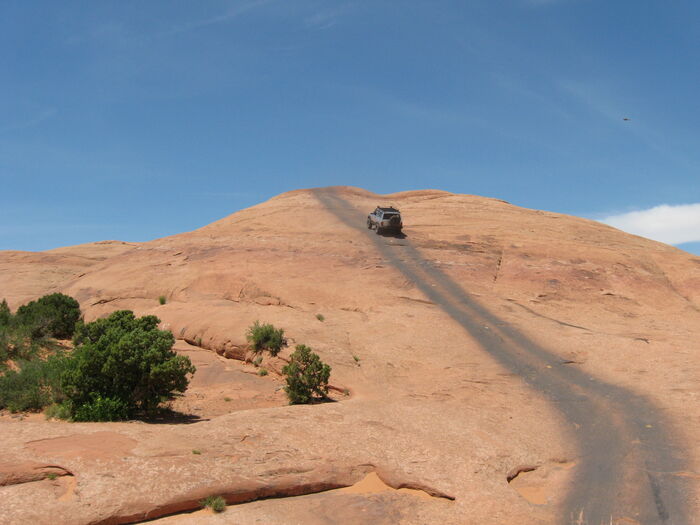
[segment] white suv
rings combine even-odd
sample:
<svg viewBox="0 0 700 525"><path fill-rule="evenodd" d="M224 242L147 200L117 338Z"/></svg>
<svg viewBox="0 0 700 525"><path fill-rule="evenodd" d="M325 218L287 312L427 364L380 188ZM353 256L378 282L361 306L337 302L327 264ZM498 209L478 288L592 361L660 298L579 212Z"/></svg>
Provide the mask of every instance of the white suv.
<svg viewBox="0 0 700 525"><path fill-rule="evenodd" d="M381 234L387 232L391 232L395 234L401 233L403 226L400 211L392 207L377 207L373 212L368 215L367 220L367 229L375 229L377 234Z"/></svg>

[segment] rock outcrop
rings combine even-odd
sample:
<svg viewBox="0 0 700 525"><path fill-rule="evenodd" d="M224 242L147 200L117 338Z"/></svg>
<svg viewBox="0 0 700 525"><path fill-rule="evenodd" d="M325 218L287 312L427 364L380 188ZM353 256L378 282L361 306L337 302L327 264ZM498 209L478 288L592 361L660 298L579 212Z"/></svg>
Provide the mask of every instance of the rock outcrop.
<svg viewBox="0 0 700 525"><path fill-rule="evenodd" d="M347 187L292 191L192 232L143 243L97 243L39 253L0 252L0 292L14 308L43 294L60 290L78 299L88 320L125 308L158 316L177 338L227 357L245 359L245 329L257 319L284 328L291 344L306 343L333 367L332 382L352 390L348 400L311 406L283 406L237 411L192 424L0 422L6 465L59 465L77 480L69 498L43 477L1 487L0 521L10 523L123 523L192 510L200 497L222 493L231 503L277 497L233 506L222 516L197 515L197 520L237 523L366 523L364 515L379 523L563 523L580 490L590 451L581 441L592 422L568 408L578 401L595 404L621 440L615 489L622 495L605 511L615 523L661 523L660 512L674 513L690 524L700 513L699 461L700 405L700 258L669 246L624 233L594 221L517 207L499 200L427 190L382 195ZM377 205L394 205L403 211L406 238L380 237L364 229L364 216ZM392 488L410 487L453 498L422 498L410 493L386 491L375 494L330 491L296 498L285 497L352 485L374 471ZM646 454L662 436L673 459L673 471L659 472ZM651 478L663 489L657 500L629 487L648 485ZM625 423L624 405L640 418L637 426ZM515 365L488 349L502 344ZM599 386L590 391L576 383L586 377ZM571 389L546 391L571 380Z"/></svg>

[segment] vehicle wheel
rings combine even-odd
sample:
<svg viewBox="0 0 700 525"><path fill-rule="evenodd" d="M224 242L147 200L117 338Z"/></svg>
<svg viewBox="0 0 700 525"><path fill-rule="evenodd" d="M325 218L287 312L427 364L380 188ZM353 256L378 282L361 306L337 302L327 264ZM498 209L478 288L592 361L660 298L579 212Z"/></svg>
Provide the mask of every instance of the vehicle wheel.
<svg viewBox="0 0 700 525"><path fill-rule="evenodd" d="M380 228L378 224L376 227L376 231L374 232L378 235L381 235L383 233L383 229Z"/></svg>
<svg viewBox="0 0 700 525"><path fill-rule="evenodd" d="M372 228L372 223L370 219L368 217L367 222L367 228L371 230Z"/></svg>

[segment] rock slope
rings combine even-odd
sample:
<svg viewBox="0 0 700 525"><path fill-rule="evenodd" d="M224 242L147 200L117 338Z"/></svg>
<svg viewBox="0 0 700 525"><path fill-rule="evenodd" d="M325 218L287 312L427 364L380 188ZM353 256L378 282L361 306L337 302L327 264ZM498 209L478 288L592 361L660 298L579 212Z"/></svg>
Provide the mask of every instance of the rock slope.
<svg viewBox="0 0 700 525"><path fill-rule="evenodd" d="M40 253L0 252L0 293L13 307L48 292L61 291L79 299L88 320L125 308L159 316L178 339L233 358L244 357L246 328L257 319L285 328L291 343L307 343L333 367L332 383L352 393L346 400L314 406L276 406L231 412L192 424L72 424L40 421L0 422L4 438L6 479L28 480L1 486L3 522L127 523L196 509L202 496L222 493L232 505L222 516L196 514L196 522L279 523L697 523L700 512L699 431L700 259L664 244L632 236L593 221L517 207L497 200L430 190L381 195L344 187L289 192L195 231L144 243L98 243ZM375 205L395 205L403 212L406 238L380 237L364 228L364 217ZM346 492L331 490L353 485L374 472L388 487L420 489L431 498L398 491ZM51 467L70 474L52 480L40 474Z"/></svg>

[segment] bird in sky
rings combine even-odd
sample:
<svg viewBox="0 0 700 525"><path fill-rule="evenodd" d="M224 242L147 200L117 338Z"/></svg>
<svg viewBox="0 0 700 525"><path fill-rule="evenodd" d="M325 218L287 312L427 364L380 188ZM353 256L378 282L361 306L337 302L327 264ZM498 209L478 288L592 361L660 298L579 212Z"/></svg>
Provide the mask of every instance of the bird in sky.
<svg viewBox="0 0 700 525"><path fill-rule="evenodd" d="M625 117L622 119L625 121L629 121L632 119Z"/></svg>

